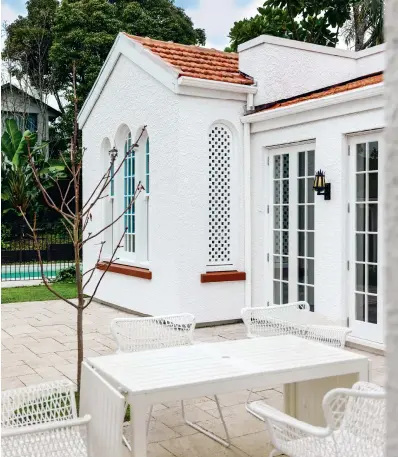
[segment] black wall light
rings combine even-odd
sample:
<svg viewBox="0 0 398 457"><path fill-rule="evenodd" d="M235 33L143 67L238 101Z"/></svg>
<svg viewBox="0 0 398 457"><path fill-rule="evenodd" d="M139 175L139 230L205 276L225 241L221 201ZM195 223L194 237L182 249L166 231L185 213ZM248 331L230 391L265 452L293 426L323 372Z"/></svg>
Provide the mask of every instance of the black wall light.
<svg viewBox="0 0 398 457"><path fill-rule="evenodd" d="M325 178L325 173L321 170L319 170L316 174L314 179L313 190L317 192L317 195L322 195L324 196L324 200L331 200L331 185L330 183L326 183Z"/></svg>

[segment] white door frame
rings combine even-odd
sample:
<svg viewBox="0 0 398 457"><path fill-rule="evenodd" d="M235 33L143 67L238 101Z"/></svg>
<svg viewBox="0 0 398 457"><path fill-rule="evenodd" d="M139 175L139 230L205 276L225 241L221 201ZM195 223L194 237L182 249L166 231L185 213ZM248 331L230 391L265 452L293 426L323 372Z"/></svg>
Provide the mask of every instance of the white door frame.
<svg viewBox="0 0 398 457"><path fill-rule="evenodd" d="M348 217L347 250L349 265L348 278L347 297L349 325L352 329L352 337L368 340L378 343L383 343L383 281L384 277L383 273L384 257L382 250L383 208L382 202L384 198L382 185L383 179L382 175L385 145L382 130L377 130L347 135L347 139L349 151L348 170L348 198L349 210ZM356 319L356 304L355 300L356 280L356 213L357 209L356 192L356 160L357 156L356 145L363 143L367 144L373 141L378 141L378 196L377 204L378 215L377 238L377 324L370 323ZM364 265L367 279L367 268L368 252L366 252ZM365 227L365 237L368 237L368 227ZM368 215L364 218L367 225ZM366 183L366 189L368 189L368 177ZM367 306L365 306L365 315L367 312ZM368 316L366 314L365 318L367 320Z"/></svg>
<svg viewBox="0 0 398 457"><path fill-rule="evenodd" d="M295 143L272 146L265 148L264 175L264 197L266 201L266 217L264 227L264 239L265 278L264 283L267 306L274 304L274 264L273 260L274 246L274 232L273 228L274 220L274 194L273 163L274 157L278 155L289 154L289 201L288 205L289 223L288 257L289 265L288 269L289 273L288 284L289 302L298 301L298 279L297 275L298 267L298 195L298 154L299 152L316 150L315 140L311 140ZM281 236L280 244L281 254L283 248L282 235ZM283 222L283 218L281 213L281 225ZM308 177L303 179L310 181ZM311 187L313 178L311 176ZM308 199L306 193L304 198ZM314 196L314 204L316 200ZM314 168L316 171L316 164Z"/></svg>

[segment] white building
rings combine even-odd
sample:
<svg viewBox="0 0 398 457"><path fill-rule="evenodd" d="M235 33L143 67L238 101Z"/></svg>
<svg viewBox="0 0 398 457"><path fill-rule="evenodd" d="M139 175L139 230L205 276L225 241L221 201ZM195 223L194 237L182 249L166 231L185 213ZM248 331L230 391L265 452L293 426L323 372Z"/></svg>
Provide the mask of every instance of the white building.
<svg viewBox="0 0 398 457"><path fill-rule="evenodd" d="M86 232L94 233L121 212L140 180L146 189L138 198L134 210L103 234L105 243L101 261L106 262L127 226L127 233L117 261L106 275L97 293L99 300L146 315L192 312L200 323L239 320L241 307L307 300L317 311L353 328L352 340L379 347L383 344L383 306L381 269L383 254L376 244L382 216L378 203L383 197L378 189L378 174L383 158L383 93L384 47L380 46L358 53L266 36L261 36L241 46L238 55L119 34L98 78L78 117L86 150L84 169L84 190L86 199L109 166L109 150L114 146L119 150L116 165L139 136L143 126L148 126L120 174L116 175L110 195L95 210ZM331 186L331 200L326 200L312 189L314 172L323 169ZM98 258L98 240L93 240L84 249L84 268L91 268Z"/></svg>

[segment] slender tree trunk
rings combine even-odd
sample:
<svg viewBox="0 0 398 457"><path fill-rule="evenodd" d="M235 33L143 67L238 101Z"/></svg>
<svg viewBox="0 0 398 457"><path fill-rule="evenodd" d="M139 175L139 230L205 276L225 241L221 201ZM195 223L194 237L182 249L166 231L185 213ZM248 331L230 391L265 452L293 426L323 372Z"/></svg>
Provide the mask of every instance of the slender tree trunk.
<svg viewBox="0 0 398 457"><path fill-rule="evenodd" d="M386 257L385 264L384 306L385 306L384 321L386 330L387 366L387 442L386 457L397 457L398 441L398 366L397 362L398 346L398 308L397 304L398 290L398 182L398 55L398 0L388 0L387 4L386 17L387 55L386 84L385 104L387 127L386 141L387 147L384 168L385 179L381 180L384 184L384 232L383 243Z"/></svg>
<svg viewBox="0 0 398 457"><path fill-rule="evenodd" d="M353 15L355 34L355 51L359 51L363 49L364 48L365 34L365 25L363 21L361 6L357 3L353 5Z"/></svg>

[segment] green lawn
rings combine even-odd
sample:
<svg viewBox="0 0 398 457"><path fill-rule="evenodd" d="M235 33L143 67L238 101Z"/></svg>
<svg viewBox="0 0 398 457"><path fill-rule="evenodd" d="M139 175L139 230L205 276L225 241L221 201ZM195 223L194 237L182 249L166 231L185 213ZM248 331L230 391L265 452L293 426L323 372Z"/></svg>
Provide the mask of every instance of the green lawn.
<svg viewBox="0 0 398 457"><path fill-rule="evenodd" d="M1 292L1 300L3 304L8 303L20 302L41 301L58 299L54 294L52 294L43 284L38 286L31 286L7 288L3 288ZM51 285L57 292L66 298L76 298L77 296L76 285L67 283L56 283Z"/></svg>

